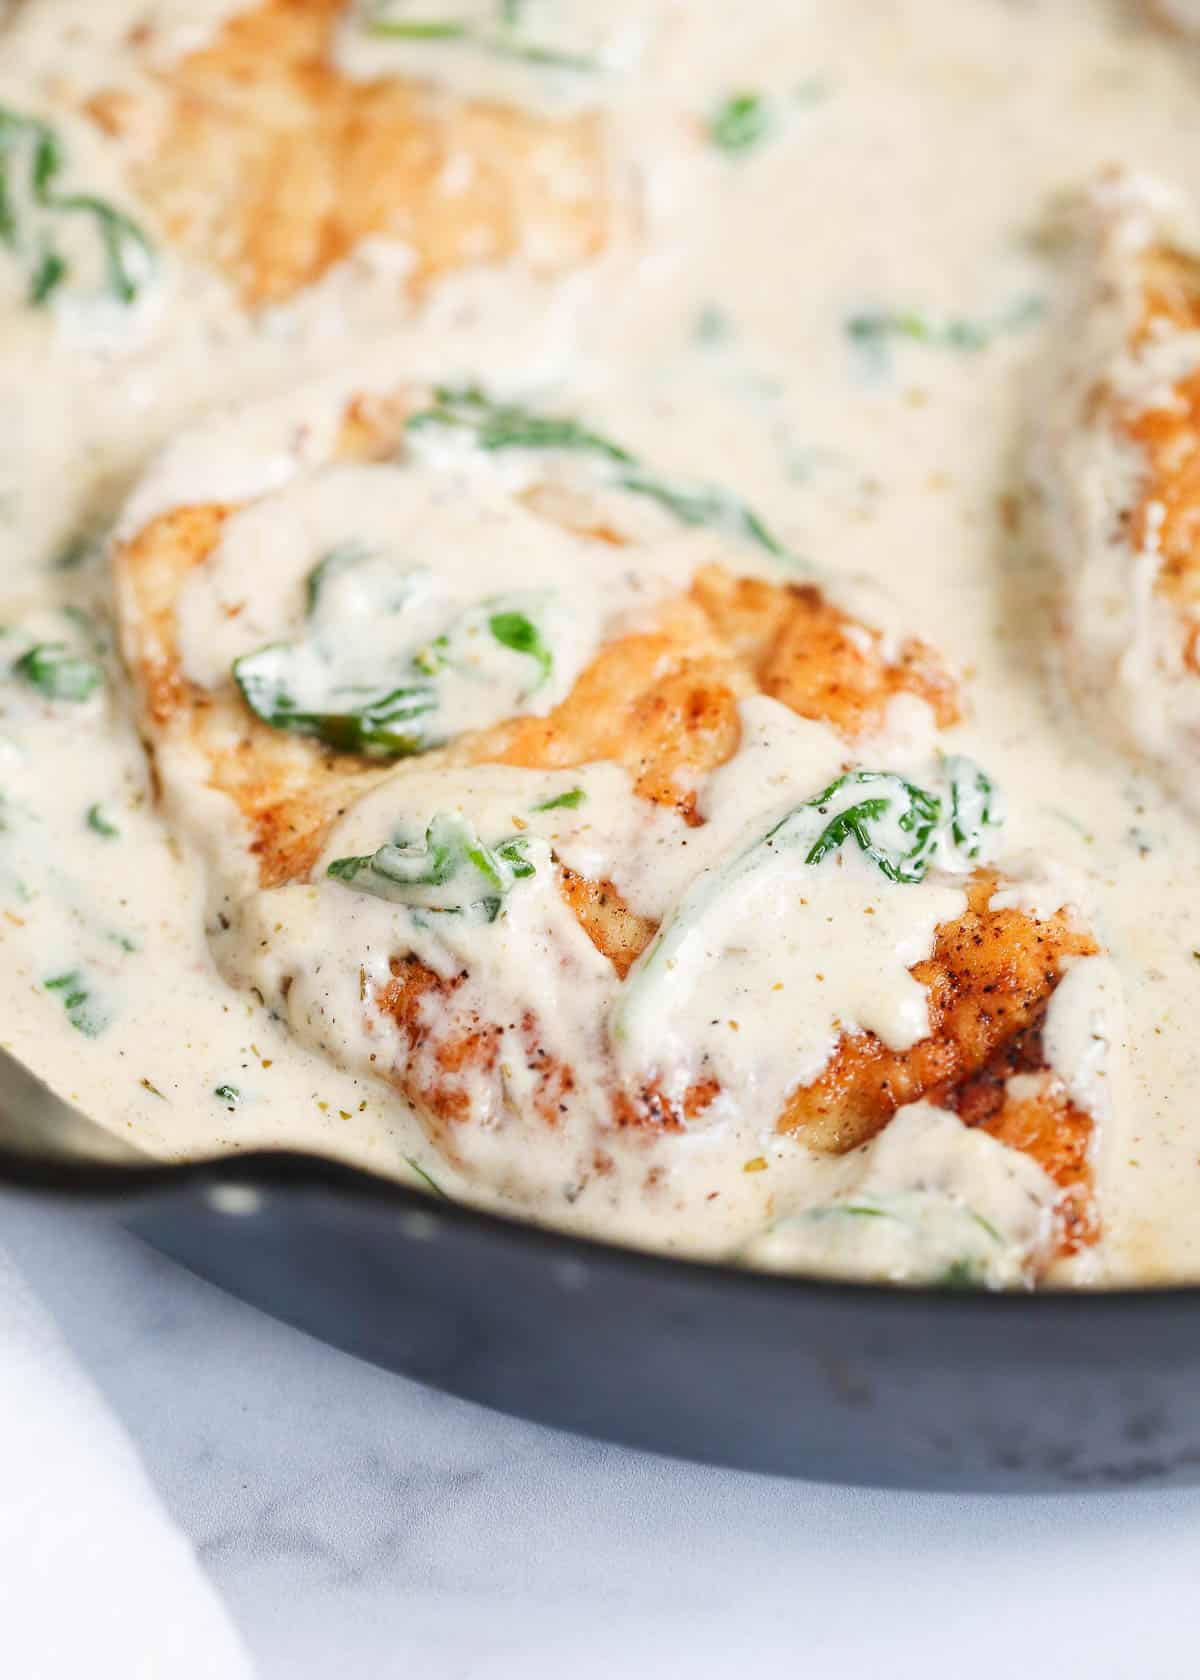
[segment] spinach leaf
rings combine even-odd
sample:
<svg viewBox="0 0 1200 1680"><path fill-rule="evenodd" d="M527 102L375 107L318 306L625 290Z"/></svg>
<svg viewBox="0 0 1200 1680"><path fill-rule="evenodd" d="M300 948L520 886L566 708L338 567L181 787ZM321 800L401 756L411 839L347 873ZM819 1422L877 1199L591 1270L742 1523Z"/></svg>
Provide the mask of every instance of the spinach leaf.
<svg viewBox="0 0 1200 1680"><path fill-rule="evenodd" d="M385 844L373 854L336 859L328 865L327 874L351 888L386 900L443 913L481 912L487 921L494 921L506 896L518 882L534 876L537 867L527 854L529 840L519 835L490 846L481 841L469 820L457 813L437 813L429 823L423 845Z"/></svg>
<svg viewBox="0 0 1200 1680"><path fill-rule="evenodd" d="M582 787L576 787L536 805L531 809L536 813L547 812L559 809L576 809L586 801L586 793Z"/></svg>
<svg viewBox="0 0 1200 1680"><path fill-rule="evenodd" d="M639 471L618 477L617 481L621 489L654 500L683 524L689 526L714 526L750 541L779 557L785 557L787 552L752 509L733 495L716 488L681 486Z"/></svg>
<svg viewBox="0 0 1200 1680"><path fill-rule="evenodd" d="M923 879L936 850L936 835L942 816L942 802L939 796L889 772L861 770L840 777L801 809L810 808L824 816L846 788L877 783L886 791L836 811L807 852L805 862L814 866L850 840L893 882L918 882ZM901 805L896 820L902 835L912 841L905 850L880 844L872 828L893 813L896 804ZM768 834L763 844L769 845L793 823L794 812Z"/></svg>
<svg viewBox="0 0 1200 1680"><path fill-rule="evenodd" d="M893 1219L898 1216L891 1211L868 1203L841 1203L835 1202L807 1209L806 1217L816 1221L840 1217L883 1219Z"/></svg>
<svg viewBox="0 0 1200 1680"><path fill-rule="evenodd" d="M1044 312L1045 305L1041 298L1032 295L1023 298L994 318L961 317L941 318L919 311L868 311L851 316L846 322L846 331L852 340L875 354L881 353L889 340L900 339L933 347L964 352L977 352L987 349L997 337L1029 325L1038 320Z"/></svg>
<svg viewBox="0 0 1200 1680"><path fill-rule="evenodd" d="M421 589L427 574L421 569L405 572L359 543L346 543L325 554L305 579L307 634L297 642L271 644L234 661L233 678L248 707L261 721L278 730L317 739L336 750L371 757L401 757L425 751L430 742L427 720L438 708L438 695L402 645L384 660L384 669L363 678L352 663L356 645L356 621L345 615L348 595L351 614L365 610L355 598L354 573L361 572L372 616L399 617Z"/></svg>
<svg viewBox="0 0 1200 1680"><path fill-rule="evenodd" d="M66 166L65 150L56 131L41 120L0 105L0 242L25 263L28 301L33 307L47 304L70 278L70 265L56 241L69 219L84 218L91 223L104 263L106 293L126 308L134 303L154 268L153 247L138 223L103 199L91 194L62 192L56 185Z"/></svg>
<svg viewBox="0 0 1200 1680"><path fill-rule="evenodd" d="M728 342L734 335L735 329L730 315L717 304L707 303L701 307L696 317L692 331L692 336L697 345L714 346Z"/></svg>
<svg viewBox="0 0 1200 1680"><path fill-rule="evenodd" d="M514 611L503 611L492 614L488 620L489 630L498 643L512 651L529 656L536 661L541 672L539 686L550 678L553 671L553 655L535 624L525 614Z"/></svg>
<svg viewBox="0 0 1200 1680"><path fill-rule="evenodd" d="M66 541L50 561L49 570L58 573L73 572L100 556L104 550L105 537L103 533L91 529L78 531Z"/></svg>
<svg viewBox="0 0 1200 1680"><path fill-rule="evenodd" d="M934 863L958 873L968 872L982 844L982 829L1003 821L1003 811L988 782L990 804L977 808L971 822L959 824L966 844L956 839L953 798L913 783L894 772L862 769L842 775L811 799L795 807L741 853L701 876L665 921L624 982L613 1025L615 1038L630 1037L634 1019L673 968L696 927L713 906L780 852L802 849L806 866L818 867L847 843L853 843L886 879L898 885L919 884ZM954 760L948 775L976 788L972 774L988 781L968 760ZM855 797L861 788L871 789L864 798Z"/></svg>
<svg viewBox="0 0 1200 1680"><path fill-rule="evenodd" d="M477 385L459 387L435 386L432 405L408 417L407 430L412 434L439 427L469 432L475 446L488 453L507 449L560 450L595 458L605 473L604 480L625 492L655 501L681 523L690 526L715 526L759 545L780 558L788 553L753 510L733 495L715 486L678 484L646 469L628 449L570 417L544 415L519 404L494 401Z"/></svg>
<svg viewBox="0 0 1200 1680"><path fill-rule="evenodd" d="M847 321L846 330L851 338L869 346L894 337L950 349L976 351L984 349L990 340L990 334L982 324L965 318L940 321L919 312L872 312L855 315Z"/></svg>
<svg viewBox="0 0 1200 1680"><path fill-rule="evenodd" d="M764 96L755 92L740 92L729 97L718 106L709 119L708 130L710 141L720 149L730 155L741 155L752 149L766 137L772 126L770 110Z"/></svg>
<svg viewBox="0 0 1200 1680"><path fill-rule="evenodd" d="M359 542L348 542L335 547L315 565L305 581L305 596L308 615L312 617L320 611L323 595L329 586L371 557L372 551Z"/></svg>
<svg viewBox="0 0 1200 1680"><path fill-rule="evenodd" d="M422 1180L429 1190L440 1199L448 1199L447 1194L431 1175L414 1157L404 1156L405 1161L420 1180Z"/></svg>
<svg viewBox="0 0 1200 1680"><path fill-rule="evenodd" d="M549 46L522 37L518 32L520 24L520 0L498 0L496 26L482 27L460 19L409 19L390 16L390 0L383 0L366 21L367 32L376 37L414 42L459 42L495 57L529 63L533 65L590 73L602 68L600 61L589 55Z"/></svg>
<svg viewBox="0 0 1200 1680"><path fill-rule="evenodd" d="M951 830L955 845L970 859L978 857L984 845L986 830L1003 822L1003 801L989 777L969 759L955 756L946 761L950 780L951 808Z"/></svg>
<svg viewBox="0 0 1200 1680"><path fill-rule="evenodd" d="M298 702L290 682L304 652L294 644L275 644L234 661L234 679L248 707L261 721L278 730L315 738L336 750L371 757L398 757L418 754L429 745L426 727L420 721L437 709L437 698L432 689L410 682L365 696L360 702L329 710L306 709Z"/></svg>
<svg viewBox="0 0 1200 1680"><path fill-rule="evenodd" d="M475 445L486 452L508 449L561 449L595 454L612 461L633 464L634 457L613 441L573 419L540 414L521 404L494 401L477 385L434 387L432 406L409 417L406 428L411 432L437 426L471 431Z"/></svg>
<svg viewBox="0 0 1200 1680"><path fill-rule="evenodd" d="M947 1291L977 1291L986 1287L985 1282L977 1266L966 1260L958 1260L953 1262L939 1275L932 1280L929 1287Z"/></svg>
<svg viewBox="0 0 1200 1680"><path fill-rule="evenodd" d="M318 739L336 750L374 757L398 757L424 752L436 743L434 715L467 695L486 725L519 705L554 675L554 651L540 620L554 596L532 591L492 597L456 611L451 601L439 606L437 579L427 567L400 567L387 554L347 542L326 555L306 578L306 626L300 639L265 646L234 661L233 677L250 711L272 728ZM494 645L534 661L537 679L512 695L513 674L480 658L490 638ZM501 706L494 719L486 716L489 687ZM445 627L429 638L431 610Z"/></svg>
<svg viewBox="0 0 1200 1680"><path fill-rule="evenodd" d="M71 650L65 642L36 643L14 663L13 671L49 699L81 703L90 698L103 682L103 671L96 661Z"/></svg>
<svg viewBox="0 0 1200 1680"><path fill-rule="evenodd" d="M119 838L121 831L104 804L97 802L88 807L86 814L86 823L91 830L103 838L110 839Z"/></svg>
<svg viewBox="0 0 1200 1680"><path fill-rule="evenodd" d="M814 77L797 85L788 96L777 94L772 97L750 89L735 92L718 104L710 114L707 123L707 133L711 143L732 158L741 158L756 148L786 123L789 105L799 108L815 105L829 96L829 83L823 77Z"/></svg>
<svg viewBox="0 0 1200 1680"><path fill-rule="evenodd" d="M58 994L70 1025L85 1036L96 1037L109 1025L109 1017L95 999L86 976L77 968L46 979L43 984L45 990Z"/></svg>

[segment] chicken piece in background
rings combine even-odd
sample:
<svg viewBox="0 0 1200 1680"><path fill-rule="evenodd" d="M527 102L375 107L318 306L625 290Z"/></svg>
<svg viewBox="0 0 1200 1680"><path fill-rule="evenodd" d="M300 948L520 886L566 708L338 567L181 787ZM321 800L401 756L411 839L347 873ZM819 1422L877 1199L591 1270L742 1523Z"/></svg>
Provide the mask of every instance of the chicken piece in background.
<svg viewBox="0 0 1200 1680"><path fill-rule="evenodd" d="M1031 462L1047 553L1061 577L1061 643L1067 677L1076 699L1101 728L1132 754L1152 762L1177 796L1195 807L1200 747L1200 266L1182 208L1160 182L1116 172L1099 181L1086 200L1074 247L1074 271L1061 333L1039 392Z"/></svg>

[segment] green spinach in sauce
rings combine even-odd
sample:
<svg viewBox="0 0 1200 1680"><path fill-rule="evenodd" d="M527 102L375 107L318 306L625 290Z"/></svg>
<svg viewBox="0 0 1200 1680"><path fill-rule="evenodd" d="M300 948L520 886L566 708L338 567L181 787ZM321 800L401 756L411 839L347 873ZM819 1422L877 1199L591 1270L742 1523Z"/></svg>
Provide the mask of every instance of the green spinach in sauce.
<svg viewBox="0 0 1200 1680"><path fill-rule="evenodd" d="M88 700L103 684L103 670L96 661L73 650L64 642L35 643L13 665L13 672L49 700L78 703Z"/></svg>
<svg viewBox="0 0 1200 1680"><path fill-rule="evenodd" d="M417 755L440 743L438 716L446 691L438 686L442 678L478 685L487 681L478 658L480 633L497 646L528 659L538 675L523 692L528 700L554 673L554 651L540 620L552 597L532 592L494 597L458 611L447 604L443 630L431 638L420 638L411 626L414 608L428 608L435 581L426 567L405 568L385 556L348 542L324 557L306 579L306 632L298 641L270 644L234 661L233 678L251 712L274 729L315 738L336 750L380 759ZM365 613L373 626L365 647L360 645Z"/></svg>
<svg viewBox="0 0 1200 1680"><path fill-rule="evenodd" d="M626 980L613 1028L616 1038L628 1037L634 1015L646 1007L700 921L718 901L780 853L801 849L807 866L818 867L851 842L886 880L898 885L919 884L936 864L963 874L982 852L987 830L1004 822L1003 805L989 778L970 760L956 756L945 761L946 792L922 787L891 771L860 769L844 774L812 798L795 807L747 849L702 877L664 922Z"/></svg>
<svg viewBox="0 0 1200 1680"><path fill-rule="evenodd" d="M495 22L481 25L459 18L421 18L400 16L394 0L380 0L365 20L367 32L375 37L415 43L457 43L497 58L520 62L530 66L587 73L603 69L602 62L593 56L538 42L522 32L522 0L497 0Z"/></svg>
<svg viewBox="0 0 1200 1680"><path fill-rule="evenodd" d="M437 913L480 912L487 921L495 921L503 900L517 883L536 874L536 865L528 856L529 839L521 834L492 844L482 842L470 821L458 813L446 812L435 815L428 825L423 845L386 844L371 855L343 857L328 864L327 875L347 886L376 897Z"/></svg>
<svg viewBox="0 0 1200 1680"><path fill-rule="evenodd" d="M134 303L154 270L153 247L138 223L105 200L89 193L63 191L61 181L66 165L66 151L56 130L41 119L0 106L0 243L24 268L28 302L34 306L46 305L72 280L72 261L62 243L71 223L82 222L89 226L103 265L103 292L125 308Z"/></svg>
<svg viewBox="0 0 1200 1680"><path fill-rule="evenodd" d="M44 989L58 996L70 1025L86 1037L97 1037L109 1024L109 1015L96 998L90 981L81 969L71 969L46 979L43 983Z"/></svg>
<svg viewBox="0 0 1200 1680"><path fill-rule="evenodd" d="M406 429L413 435L438 427L468 433L474 446L487 453L510 449L562 451L593 458L601 474L600 482L639 497L652 500L683 525L716 527L749 541L780 558L788 558L787 551L756 512L736 496L714 485L679 483L647 469L626 447L572 418L546 415L520 404L493 400L477 385L434 387L432 404L409 418Z"/></svg>

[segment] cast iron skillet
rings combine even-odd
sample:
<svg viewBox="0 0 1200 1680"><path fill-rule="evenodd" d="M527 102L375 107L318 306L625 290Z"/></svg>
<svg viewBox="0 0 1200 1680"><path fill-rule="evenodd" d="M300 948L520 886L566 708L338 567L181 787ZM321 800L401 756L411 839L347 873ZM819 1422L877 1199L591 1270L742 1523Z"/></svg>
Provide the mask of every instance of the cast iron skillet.
<svg viewBox="0 0 1200 1680"><path fill-rule="evenodd" d="M95 1203L160 1250L238 1296L350 1352L455 1394L548 1424L714 1464L841 1481L924 1488L1025 1490L1200 1481L1200 1290L1186 1289L1080 1295L992 1296L815 1282L649 1256L478 1213L307 1154L255 1153L186 1166L152 1164L76 1113L0 1052L0 1182L44 1198Z"/></svg>

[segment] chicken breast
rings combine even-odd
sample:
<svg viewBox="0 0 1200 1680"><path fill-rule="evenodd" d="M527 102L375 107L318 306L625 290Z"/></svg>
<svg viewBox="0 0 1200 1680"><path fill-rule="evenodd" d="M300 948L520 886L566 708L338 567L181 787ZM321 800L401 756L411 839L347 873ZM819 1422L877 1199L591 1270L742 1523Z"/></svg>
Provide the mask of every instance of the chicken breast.
<svg viewBox="0 0 1200 1680"><path fill-rule="evenodd" d="M1165 188L1147 179L1113 174L1098 184L1089 197L1078 241L1069 323L1039 401L1032 471L1044 515L1045 544L1062 577L1062 639L1067 673L1077 697L1102 729L1129 750L1154 762L1180 796L1191 800L1200 741L1200 357L1200 265L1190 249L1179 208Z"/></svg>
<svg viewBox="0 0 1200 1680"><path fill-rule="evenodd" d="M1047 1018L1064 977L1102 952L1072 894L1000 857L1003 804L984 772L948 749L963 706L958 680L928 644L859 622L821 585L787 576L785 550L761 518L726 490L667 481L587 423L462 389L416 387L348 397L323 421L290 431L300 453L257 496L181 498L178 466L135 502L115 555L124 645L172 822L210 857L214 953L231 981L258 989L309 1043L396 1086L455 1166L527 1202L552 1182L583 1192L635 1170L653 1195L685 1138L709 1135L742 1152L771 1146L835 1158L866 1146L899 1111L925 1101L1036 1162L1052 1213L1035 1264L1093 1240L1092 1151L1102 1104L1048 1049Z"/></svg>
<svg viewBox="0 0 1200 1680"><path fill-rule="evenodd" d="M620 218L599 114L557 116L450 95L429 83L395 77L353 78L341 69L334 50L339 26L368 30L369 18L348 15L346 0L267 0L235 10L217 29L214 40L174 60L164 58L151 26L134 32L122 49L130 71L111 86L88 92L83 110L123 152L134 189L176 248L200 265L216 266L251 310L284 303L371 241L385 241L405 258L392 264L413 293L454 270L517 259L539 274L556 273L582 263L606 247Z"/></svg>

